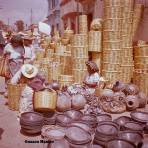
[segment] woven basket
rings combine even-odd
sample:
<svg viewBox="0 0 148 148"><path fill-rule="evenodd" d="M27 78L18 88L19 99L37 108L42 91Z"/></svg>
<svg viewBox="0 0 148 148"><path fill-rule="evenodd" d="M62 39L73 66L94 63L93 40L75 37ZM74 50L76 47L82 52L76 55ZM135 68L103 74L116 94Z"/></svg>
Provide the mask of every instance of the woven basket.
<svg viewBox="0 0 148 148"><path fill-rule="evenodd" d="M130 10L128 9L133 9L134 5L134 1L136 0L124 0L123 3L124 6L126 7L124 9Z"/></svg>
<svg viewBox="0 0 148 148"><path fill-rule="evenodd" d="M120 31L122 28L122 23L123 19L121 18L116 19L112 18L108 18L110 19L105 19L103 23L103 29L106 30L113 30Z"/></svg>
<svg viewBox="0 0 148 148"><path fill-rule="evenodd" d="M64 32L64 36L63 34L64 38L72 39L71 38L73 37L74 33L74 31L69 29L66 29Z"/></svg>
<svg viewBox="0 0 148 148"><path fill-rule="evenodd" d="M89 46L88 45L88 38L87 34L75 34L72 39L71 42L72 46L85 47Z"/></svg>
<svg viewBox="0 0 148 148"><path fill-rule="evenodd" d="M35 61L37 60L33 61L33 65L39 69L41 65L41 61Z"/></svg>
<svg viewBox="0 0 148 148"><path fill-rule="evenodd" d="M41 91L35 92L34 97L34 109L37 111L54 111L56 108L57 96L56 92L52 90L53 91L49 91L45 90L46 91Z"/></svg>
<svg viewBox="0 0 148 148"><path fill-rule="evenodd" d="M73 69L74 82L76 83L80 83L81 84L82 83L87 72L87 70L86 69L82 70L78 69Z"/></svg>
<svg viewBox="0 0 148 148"><path fill-rule="evenodd" d="M56 54L63 55L66 50L66 46L62 45L57 45L55 50Z"/></svg>
<svg viewBox="0 0 148 148"><path fill-rule="evenodd" d="M122 36L122 31L117 31L107 30L103 30L103 38L104 42L106 40L120 40Z"/></svg>
<svg viewBox="0 0 148 148"><path fill-rule="evenodd" d="M45 53L45 57L48 58L52 58L54 51L54 49L47 49Z"/></svg>
<svg viewBox="0 0 148 148"><path fill-rule="evenodd" d="M83 47L79 46L81 47L75 46L73 46L72 49L72 56L75 58L84 58L88 57L88 47Z"/></svg>
<svg viewBox="0 0 148 148"><path fill-rule="evenodd" d="M60 78L60 82L61 86L69 86L73 84L74 82L74 77L71 75L61 75Z"/></svg>
<svg viewBox="0 0 148 148"><path fill-rule="evenodd" d="M8 83L8 105L9 109L17 111L19 110L19 102L23 88L25 87L25 84L14 84L16 85Z"/></svg>
<svg viewBox="0 0 148 148"><path fill-rule="evenodd" d="M121 68L120 67L121 65L120 64L116 64L115 62L115 64L111 63L107 63L103 62L103 70L108 71L120 71Z"/></svg>
<svg viewBox="0 0 148 148"><path fill-rule="evenodd" d="M100 31L90 31L89 34L89 51L96 52L101 52L102 50L102 32Z"/></svg>
<svg viewBox="0 0 148 148"><path fill-rule="evenodd" d="M121 65L121 72L122 70L121 76L121 80L125 83L130 83L132 78L133 78L133 76L134 66L132 65Z"/></svg>
<svg viewBox="0 0 148 148"><path fill-rule="evenodd" d="M125 47L124 49L123 47L122 53L122 57L133 57L133 47Z"/></svg>
<svg viewBox="0 0 148 148"><path fill-rule="evenodd" d="M108 6L110 7L106 6L108 7L104 7L104 18L121 18L122 16L122 8L124 7L118 6Z"/></svg>
<svg viewBox="0 0 148 148"><path fill-rule="evenodd" d="M61 40L62 44L66 46L67 45L69 44L70 40L69 38L62 38Z"/></svg>
<svg viewBox="0 0 148 148"><path fill-rule="evenodd" d="M125 48L132 47L133 43L132 36L132 34L128 34L130 35L122 36L122 40L121 45L123 49Z"/></svg>
<svg viewBox="0 0 148 148"><path fill-rule="evenodd" d="M37 51L36 54L36 60L41 61L39 60L43 60L41 59L45 57L45 52L43 51Z"/></svg>
<svg viewBox="0 0 148 148"><path fill-rule="evenodd" d="M99 70L101 74L102 66L102 53L97 53L93 52L92 55L92 61L94 61L97 65L99 69Z"/></svg>
<svg viewBox="0 0 148 148"><path fill-rule="evenodd" d="M136 63L134 64L135 70L139 69L143 70L147 70L148 68L148 64L140 64L142 63L138 64L140 63Z"/></svg>
<svg viewBox="0 0 148 148"><path fill-rule="evenodd" d="M84 34L82 33L87 34L88 30L88 26L87 15L80 15L79 18L79 33L81 33Z"/></svg>
<svg viewBox="0 0 148 148"><path fill-rule="evenodd" d="M49 66L48 80L50 82L53 80L57 80L58 81L61 74L61 66L63 66L59 63L53 62L52 65Z"/></svg>
<svg viewBox="0 0 148 148"><path fill-rule="evenodd" d="M60 56L60 62L62 66L61 67L61 74L67 75L71 75L72 74L72 70L73 64L72 57L65 54L64 56Z"/></svg>
<svg viewBox="0 0 148 148"><path fill-rule="evenodd" d="M135 71L134 74L133 80L135 84L139 86L140 90L143 91L147 96L148 94L148 82L147 84L148 80L148 72L144 72L140 70L139 71Z"/></svg>
<svg viewBox="0 0 148 148"><path fill-rule="evenodd" d="M54 53L53 56L53 62L59 62L60 64L60 59L61 55L65 55L63 54L65 53L61 54Z"/></svg>
<svg viewBox="0 0 148 148"><path fill-rule="evenodd" d="M134 65L133 56L125 57L122 56L121 61L122 64L125 65Z"/></svg>
<svg viewBox="0 0 148 148"><path fill-rule="evenodd" d="M82 69L80 70L86 69L86 65L85 62L88 61L88 58L74 58L73 61L73 69Z"/></svg>
<svg viewBox="0 0 148 148"><path fill-rule="evenodd" d="M50 64L52 62L50 58L43 58L41 62L41 65L48 64Z"/></svg>
<svg viewBox="0 0 148 148"><path fill-rule="evenodd" d="M92 31L101 31L102 29L102 19L98 18L95 19L94 18L91 24L91 27L90 27Z"/></svg>
<svg viewBox="0 0 148 148"><path fill-rule="evenodd" d="M122 11L122 17L124 18L123 22L126 18L132 18L133 17L133 13L135 12L131 11L127 11L129 12L125 12L123 13Z"/></svg>
<svg viewBox="0 0 148 148"><path fill-rule="evenodd" d="M134 55L136 56L140 56L138 57L142 56L141 57L143 56L144 57L148 56L148 45L140 45L142 46L138 45L140 46L135 46L134 49Z"/></svg>
<svg viewBox="0 0 148 148"><path fill-rule="evenodd" d="M103 41L103 49L105 50L116 49L120 50L121 48L121 42L122 44L121 40L118 40L114 41Z"/></svg>
<svg viewBox="0 0 148 148"><path fill-rule="evenodd" d="M123 0L104 0L104 5L107 6L122 6Z"/></svg>
<svg viewBox="0 0 148 148"><path fill-rule="evenodd" d="M112 83L115 83L116 81L121 79L121 71L108 71L104 70L102 72L104 78L105 76L105 79Z"/></svg>
<svg viewBox="0 0 148 148"><path fill-rule="evenodd" d="M108 51L104 50L103 53L103 62L108 63L113 63L120 64L121 62L121 50L117 50L116 52L116 50L112 50Z"/></svg>
<svg viewBox="0 0 148 148"><path fill-rule="evenodd" d="M44 76L46 81L48 81L49 77L48 79L49 73L49 65L48 64L44 64L40 66L39 73Z"/></svg>
<svg viewBox="0 0 148 148"><path fill-rule="evenodd" d="M137 57L136 55L134 58L134 62L137 63L141 64L139 63L144 64L148 64L148 56L143 57L145 56Z"/></svg>

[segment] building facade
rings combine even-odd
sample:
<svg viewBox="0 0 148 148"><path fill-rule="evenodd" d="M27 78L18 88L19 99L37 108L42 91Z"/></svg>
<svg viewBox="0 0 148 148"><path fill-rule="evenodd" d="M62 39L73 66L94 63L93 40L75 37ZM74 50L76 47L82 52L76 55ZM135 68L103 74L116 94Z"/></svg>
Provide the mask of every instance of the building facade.
<svg viewBox="0 0 148 148"><path fill-rule="evenodd" d="M48 0L48 16L47 17L48 21L46 21L52 28L52 34L53 32L55 27L57 30L61 30L61 26L60 11L60 1L62 0Z"/></svg>

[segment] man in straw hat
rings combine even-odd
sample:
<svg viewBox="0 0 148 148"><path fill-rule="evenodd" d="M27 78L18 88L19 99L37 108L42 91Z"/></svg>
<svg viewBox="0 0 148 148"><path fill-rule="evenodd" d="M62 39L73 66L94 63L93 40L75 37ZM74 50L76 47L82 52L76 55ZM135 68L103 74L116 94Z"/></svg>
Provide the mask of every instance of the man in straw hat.
<svg viewBox="0 0 148 148"><path fill-rule="evenodd" d="M39 76L38 69L36 67L30 64L24 64L21 68L14 76L11 80L10 82L11 84L15 84L25 82L23 83L27 84L23 91L22 92L20 100L19 110L20 114L24 112L33 111L33 95L34 91L39 91L44 89L45 87L45 80L40 74Z"/></svg>

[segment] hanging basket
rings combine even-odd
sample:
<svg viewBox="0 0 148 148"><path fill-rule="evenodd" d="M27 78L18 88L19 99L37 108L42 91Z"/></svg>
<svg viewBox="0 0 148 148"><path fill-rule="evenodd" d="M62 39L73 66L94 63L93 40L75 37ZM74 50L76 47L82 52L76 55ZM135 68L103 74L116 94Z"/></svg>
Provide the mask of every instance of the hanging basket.
<svg viewBox="0 0 148 148"><path fill-rule="evenodd" d="M73 46L72 49L72 56L75 58L84 58L88 57L88 47L84 47L80 46L81 47L77 46Z"/></svg>
<svg viewBox="0 0 148 148"><path fill-rule="evenodd" d="M16 85L8 83L8 105L9 109L17 111L19 110L19 102L23 88L27 85L23 84L14 84Z"/></svg>
<svg viewBox="0 0 148 148"><path fill-rule="evenodd" d="M79 33L81 34L85 33L83 34L87 34L88 30L88 24L87 15L80 15L79 18Z"/></svg>

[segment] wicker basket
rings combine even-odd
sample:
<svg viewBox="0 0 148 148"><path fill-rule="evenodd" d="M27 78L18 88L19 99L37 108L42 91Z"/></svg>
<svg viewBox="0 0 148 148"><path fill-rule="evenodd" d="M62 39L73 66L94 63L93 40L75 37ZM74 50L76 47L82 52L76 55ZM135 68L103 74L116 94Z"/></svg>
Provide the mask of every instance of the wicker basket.
<svg viewBox="0 0 148 148"><path fill-rule="evenodd" d="M120 50L121 48L121 42L122 44L121 40L118 40L114 41L103 41L103 49L105 50L116 49Z"/></svg>
<svg viewBox="0 0 148 148"><path fill-rule="evenodd" d="M44 90L46 91L41 91L35 92L34 97L34 109L37 111L54 111L56 108L57 96L56 92L52 90L53 91Z"/></svg>
<svg viewBox="0 0 148 148"><path fill-rule="evenodd" d="M89 51L96 52L101 52L102 50L102 32L100 31L90 31L89 34Z"/></svg>
<svg viewBox="0 0 148 148"><path fill-rule="evenodd" d="M121 18L122 16L122 8L124 7L118 6L108 6L110 7L106 6L108 7L104 7L104 18Z"/></svg>
<svg viewBox="0 0 148 148"><path fill-rule="evenodd" d="M91 24L91 27L90 27L92 31L101 31L102 29L102 19L98 18L95 19L94 18Z"/></svg>
<svg viewBox="0 0 148 148"><path fill-rule="evenodd" d="M142 45L140 46L135 46L134 49L134 55L140 57L140 56L143 57L141 56L145 57L148 56L148 45Z"/></svg>
<svg viewBox="0 0 148 148"><path fill-rule="evenodd" d="M148 56L144 56L146 57L142 56L141 57L135 56L134 58L134 62L137 63L141 64L139 63L144 64L148 64Z"/></svg>
<svg viewBox="0 0 148 148"><path fill-rule="evenodd" d="M49 58L43 58L41 62L41 65L48 64L49 64L53 61Z"/></svg>
<svg viewBox="0 0 148 148"><path fill-rule="evenodd" d="M107 6L122 6L123 0L104 0L104 5Z"/></svg>
<svg viewBox="0 0 148 148"><path fill-rule="evenodd" d="M131 34L128 34L130 35L122 36L122 40L121 45L123 49L125 48L132 47L133 43L132 36Z"/></svg>
<svg viewBox="0 0 148 148"><path fill-rule="evenodd" d="M121 65L120 64L112 63L107 63L103 62L103 70L108 71L120 71L121 68L120 67Z"/></svg>
<svg viewBox="0 0 148 148"><path fill-rule="evenodd" d="M49 75L49 65L48 64L44 64L40 66L39 73L44 76L46 81L48 81L49 77L48 79Z"/></svg>
<svg viewBox="0 0 148 148"><path fill-rule="evenodd" d="M57 80L58 81L61 74L61 69L62 65L60 63L54 62L53 61L52 65L49 66L48 79L49 83L50 82L53 80Z"/></svg>
<svg viewBox="0 0 148 148"><path fill-rule="evenodd" d="M116 19L112 18L108 19L105 19L103 23L103 29L106 30L113 30L120 31L122 28L122 23L123 19L121 18Z"/></svg>
<svg viewBox="0 0 148 148"><path fill-rule="evenodd" d="M48 58L52 58L54 51L54 49L47 49L45 53L45 57Z"/></svg>
<svg viewBox="0 0 148 148"><path fill-rule="evenodd" d="M148 80L148 72L144 72L140 70L138 71L134 71L134 75L133 80L135 84L139 86L140 90L143 91L147 96L148 94L148 82L147 84Z"/></svg>
<svg viewBox="0 0 148 148"><path fill-rule="evenodd" d="M103 62L107 63L111 63L120 64L121 62L121 50L116 50L118 51L114 50L109 50L111 51L107 50L109 51L104 50L103 53Z"/></svg>
<svg viewBox="0 0 148 148"><path fill-rule="evenodd" d="M71 75L61 75L60 78L60 82L61 86L69 86L73 84L74 82L74 77Z"/></svg>
<svg viewBox="0 0 148 148"><path fill-rule="evenodd" d="M133 77L134 66L132 65L121 65L121 72L122 70L121 76L121 80L125 83L130 83Z"/></svg>
<svg viewBox="0 0 148 148"><path fill-rule="evenodd" d="M104 42L106 40L120 40L122 36L122 31L117 31L107 30L103 30L103 38Z"/></svg>
<svg viewBox="0 0 148 148"><path fill-rule="evenodd" d="M68 55L65 54L64 56L60 56L61 70L61 74L68 75L72 75L72 70L73 64L72 57Z"/></svg>
<svg viewBox="0 0 148 148"><path fill-rule="evenodd" d="M66 46L60 44L59 46L58 44L55 50L56 54L63 55L66 50Z"/></svg>
<svg viewBox="0 0 148 148"><path fill-rule="evenodd" d="M133 57L133 47L125 47L124 49L123 47L122 53L122 57Z"/></svg>
<svg viewBox="0 0 148 148"><path fill-rule="evenodd" d="M81 84L82 83L87 72L87 70L86 69L82 70L78 69L73 69L74 82L76 83L80 83Z"/></svg>
<svg viewBox="0 0 148 148"><path fill-rule="evenodd" d="M97 53L93 52L92 55L92 61L94 61L97 65L99 69L99 70L101 74L102 66L102 53Z"/></svg>
<svg viewBox="0 0 148 148"><path fill-rule="evenodd" d="M83 47L73 46L72 49L72 56L75 58L84 58L88 57L88 47Z"/></svg>
<svg viewBox="0 0 148 148"><path fill-rule="evenodd" d="M122 17L125 19L123 21L129 18L132 18L133 17L133 13L135 12L131 11L127 11L129 12L125 12L123 13L122 11Z"/></svg>
<svg viewBox="0 0 148 148"><path fill-rule="evenodd" d="M148 64L135 63L134 64L135 70L138 69L144 70L148 70Z"/></svg>
<svg viewBox="0 0 148 148"><path fill-rule="evenodd" d="M63 54L65 53L61 54L54 53L53 56L53 62L59 62L60 64L60 59L61 55L65 55Z"/></svg>
<svg viewBox="0 0 148 148"><path fill-rule="evenodd" d="M89 59L87 58L74 58L73 61L73 69L86 69L86 65L85 62Z"/></svg>
<svg viewBox="0 0 148 148"><path fill-rule="evenodd" d="M37 51L36 54L36 60L41 61L39 60L43 60L41 59L45 57L45 52L43 51Z"/></svg>
<svg viewBox="0 0 148 148"><path fill-rule="evenodd" d="M88 30L88 26L87 15L80 15L79 18L79 33L81 33L84 34L82 33L87 34Z"/></svg>
<svg viewBox="0 0 148 148"><path fill-rule="evenodd" d="M104 70L102 72L104 78L105 76L105 79L109 81L111 83L115 83L116 81L121 79L121 71L108 71Z"/></svg>
<svg viewBox="0 0 148 148"><path fill-rule="evenodd" d="M74 31L67 28L64 32L64 36L63 34L64 38L72 39L71 38L73 37L74 33Z"/></svg>
<svg viewBox="0 0 148 148"><path fill-rule="evenodd" d="M19 110L19 102L23 88L25 87L25 84L14 84L16 85L8 83L8 105L9 109L17 111Z"/></svg>
<svg viewBox="0 0 148 148"><path fill-rule="evenodd" d="M89 46L88 45L88 35L86 34L75 34L72 39L71 42L72 46L85 47Z"/></svg>
<svg viewBox="0 0 148 148"><path fill-rule="evenodd" d="M123 65L134 65L134 63L133 56L125 57L122 56L121 61Z"/></svg>

